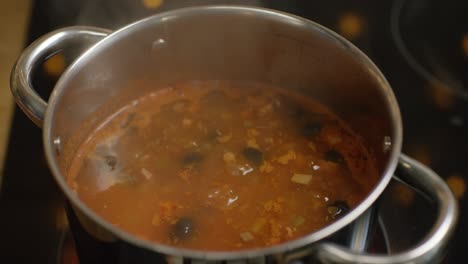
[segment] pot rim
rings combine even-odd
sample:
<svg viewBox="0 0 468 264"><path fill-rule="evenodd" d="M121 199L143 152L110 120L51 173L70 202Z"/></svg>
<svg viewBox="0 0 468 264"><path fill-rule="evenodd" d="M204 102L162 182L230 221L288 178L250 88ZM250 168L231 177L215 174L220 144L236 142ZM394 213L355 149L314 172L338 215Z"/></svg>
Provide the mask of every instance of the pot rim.
<svg viewBox="0 0 468 264"><path fill-rule="evenodd" d="M389 183L396 168L402 145L402 124L400 111L394 94L389 84L381 72L371 60L361 51L351 43L333 31L307 19L276 10L255 7L224 5L208 6L189 7L161 13L135 22L115 31L84 52L62 75L58 81L50 97L44 120L43 131L43 142L47 161L54 177L60 188L70 202L88 217L113 235L127 242L142 248L174 256L181 256L195 259L218 260L244 259L283 253L309 245L325 238L335 233L352 222L365 212L376 200L381 194ZM379 181L375 187L360 204L342 218L308 235L273 246L235 251L215 251L195 250L175 247L148 241L138 238L123 230L117 228L96 213L83 202L79 198L68 185L65 176L61 174L55 155L54 144L54 136L52 132L55 109L66 86L66 79L74 70L79 70L82 64L92 58L94 54L125 35L129 32L143 27L149 23L165 20L194 13L207 14L217 13L220 12L238 12L243 13L247 12L258 16L293 24L318 33L338 43L341 48L345 49L366 68L375 80L385 96L387 105L393 127L390 135L392 140L392 147L387 163Z"/></svg>

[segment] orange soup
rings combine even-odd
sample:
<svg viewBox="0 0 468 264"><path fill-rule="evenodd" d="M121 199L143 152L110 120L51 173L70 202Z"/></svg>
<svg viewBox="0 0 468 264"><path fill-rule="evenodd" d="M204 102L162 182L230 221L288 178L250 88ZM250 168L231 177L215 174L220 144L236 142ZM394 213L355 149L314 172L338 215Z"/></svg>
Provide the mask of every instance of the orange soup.
<svg viewBox="0 0 468 264"><path fill-rule="evenodd" d="M119 228L149 241L179 247L203 250L230 250L249 249L270 246L307 235L331 223L359 204L371 189L377 178L376 162L366 148L364 142L341 120L323 105L282 89L261 84L207 81L180 83L143 96L107 118L81 145L68 171L68 182L82 201L103 218Z"/></svg>

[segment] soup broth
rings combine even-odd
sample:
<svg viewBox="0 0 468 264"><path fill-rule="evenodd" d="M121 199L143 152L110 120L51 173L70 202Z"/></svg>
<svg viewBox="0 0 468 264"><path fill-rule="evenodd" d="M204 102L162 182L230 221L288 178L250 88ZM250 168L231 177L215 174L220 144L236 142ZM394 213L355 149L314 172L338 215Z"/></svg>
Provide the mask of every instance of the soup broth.
<svg viewBox="0 0 468 264"><path fill-rule="evenodd" d="M134 101L109 117L93 131L80 146L68 172L68 182L83 202L103 218L119 228L149 241L179 247L204 250L238 250L270 246L307 235L335 221L361 202L376 182L378 177L375 161L366 148L364 143L342 120L321 104L287 90L262 84L221 81L181 83L152 92Z"/></svg>

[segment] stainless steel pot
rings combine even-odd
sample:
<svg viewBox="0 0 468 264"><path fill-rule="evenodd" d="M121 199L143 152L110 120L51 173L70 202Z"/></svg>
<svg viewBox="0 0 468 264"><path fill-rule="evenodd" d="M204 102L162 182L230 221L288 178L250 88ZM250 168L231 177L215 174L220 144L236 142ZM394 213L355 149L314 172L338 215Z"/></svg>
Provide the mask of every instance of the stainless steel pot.
<svg viewBox="0 0 468 264"><path fill-rule="evenodd" d="M182 263L179 261L262 261L266 258L279 262L288 262L310 254L325 263L425 263L436 258L449 240L457 219L457 203L447 185L431 170L401 153L402 135L402 123L396 99L383 75L371 61L353 45L335 33L315 23L302 18L271 10L229 6L216 6L182 9L153 16L130 25L115 32L92 27L70 27L51 32L30 45L22 54L12 71L11 88L18 104L37 125L43 128L43 139L47 160L55 179L68 199L80 225L92 236L102 242L124 244L136 252L158 256L170 263ZM113 226L88 208L68 186L65 178L68 163L81 140L74 135L84 134L101 120L101 113L108 113L144 93L175 81L208 79L251 80L270 83L284 88L296 90L306 96L311 96L329 106L351 125L355 131L365 138L378 160L381 176L373 190L362 203L341 219L318 231L296 240L267 248L228 252L215 252L181 249L141 240ZM394 175L427 194L434 202L437 218L424 240L405 252L392 255L372 255L353 251L324 240L348 226L373 205ZM31 85L32 72L44 58L77 43L91 46L61 76L48 102L40 98ZM139 86L141 82L152 84Z"/></svg>

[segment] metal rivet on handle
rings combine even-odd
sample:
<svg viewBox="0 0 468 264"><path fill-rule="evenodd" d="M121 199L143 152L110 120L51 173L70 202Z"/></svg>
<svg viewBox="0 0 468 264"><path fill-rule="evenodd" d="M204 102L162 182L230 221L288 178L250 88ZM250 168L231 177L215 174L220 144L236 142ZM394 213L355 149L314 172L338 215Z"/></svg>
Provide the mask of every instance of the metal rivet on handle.
<svg viewBox="0 0 468 264"><path fill-rule="evenodd" d="M59 136L57 136L53 141L53 143L55 147L55 151L57 156L59 156L61 152L61 140Z"/></svg>
<svg viewBox="0 0 468 264"><path fill-rule="evenodd" d="M385 136L384 138L383 145L383 149L384 153L386 153L391 150L392 144L391 138L389 136Z"/></svg>

